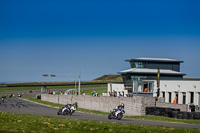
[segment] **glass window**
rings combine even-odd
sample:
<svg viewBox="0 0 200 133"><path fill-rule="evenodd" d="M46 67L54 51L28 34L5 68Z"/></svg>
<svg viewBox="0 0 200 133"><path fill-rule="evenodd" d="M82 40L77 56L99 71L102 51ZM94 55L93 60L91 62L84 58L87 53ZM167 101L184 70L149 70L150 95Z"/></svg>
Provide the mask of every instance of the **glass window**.
<svg viewBox="0 0 200 133"><path fill-rule="evenodd" d="M141 62L137 62L135 63L136 67L137 68L143 68L143 63Z"/></svg>
<svg viewBox="0 0 200 133"><path fill-rule="evenodd" d="M144 76L131 76L131 80L134 81L139 81L144 80L148 77Z"/></svg>
<svg viewBox="0 0 200 133"><path fill-rule="evenodd" d="M131 68L144 68L143 62L130 62L131 66Z"/></svg>

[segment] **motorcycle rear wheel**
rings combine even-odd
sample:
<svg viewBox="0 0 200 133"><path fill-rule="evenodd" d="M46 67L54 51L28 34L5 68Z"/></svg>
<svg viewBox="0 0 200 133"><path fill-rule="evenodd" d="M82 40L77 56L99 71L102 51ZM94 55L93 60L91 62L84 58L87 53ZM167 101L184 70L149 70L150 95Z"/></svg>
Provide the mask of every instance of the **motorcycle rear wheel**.
<svg viewBox="0 0 200 133"><path fill-rule="evenodd" d="M72 115L75 111L74 110L70 112L70 115Z"/></svg>
<svg viewBox="0 0 200 133"><path fill-rule="evenodd" d="M121 120L121 119L123 116L121 113L117 115L117 120Z"/></svg>

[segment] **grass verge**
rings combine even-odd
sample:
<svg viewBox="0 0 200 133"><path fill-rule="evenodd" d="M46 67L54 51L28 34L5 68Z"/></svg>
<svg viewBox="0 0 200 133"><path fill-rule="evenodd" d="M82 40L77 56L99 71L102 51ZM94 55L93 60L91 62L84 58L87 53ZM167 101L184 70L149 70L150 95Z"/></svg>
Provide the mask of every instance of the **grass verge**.
<svg viewBox="0 0 200 133"><path fill-rule="evenodd" d="M44 87L41 83L41 86L37 86L21 87L0 87L0 92L9 92L24 91L37 90L41 90L42 87ZM107 86L103 84L98 84L94 85L81 85L81 88L83 88L85 92L85 88L86 90L90 90L91 91L90 95L92 93L93 87L96 91L96 88L104 88L104 90ZM51 85L48 86L46 87L52 90L61 89L66 89L66 90L68 89L75 88L75 85L65 86L49 86Z"/></svg>
<svg viewBox="0 0 200 133"><path fill-rule="evenodd" d="M43 116L30 115L22 114L17 114L4 112L0 112L0 132L36 132L43 133L60 132L64 132L68 133L73 132L80 133L78 132L85 133L89 133L87 132L96 133L102 133L106 132L119 133L121 132L126 133L134 132L139 133L144 133L144 132L148 133L152 132L156 133L160 132L171 133L195 133L200 132L200 130L196 129L179 128L175 128L160 126L155 126L137 125L123 124L97 121L89 120L80 120L63 118L59 118Z"/></svg>
<svg viewBox="0 0 200 133"><path fill-rule="evenodd" d="M159 116L149 115L145 115L141 116L124 116L124 118L137 119L147 120L160 121L170 122L181 123L197 124L200 124L200 120L191 120L177 119L166 117ZM63 107L63 105L62 104L58 104L45 101L42 101L42 100L31 97L22 97L22 98L32 101L37 102L39 103L48 105L54 107ZM108 113L94 110L90 110L81 108L78 108L78 111L89 113L91 113L103 115L108 115Z"/></svg>

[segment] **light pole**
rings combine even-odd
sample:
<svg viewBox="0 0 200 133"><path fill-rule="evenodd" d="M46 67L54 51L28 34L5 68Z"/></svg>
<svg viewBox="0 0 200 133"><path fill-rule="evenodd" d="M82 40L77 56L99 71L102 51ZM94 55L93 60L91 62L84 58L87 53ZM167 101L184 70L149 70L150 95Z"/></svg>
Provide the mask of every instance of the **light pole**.
<svg viewBox="0 0 200 133"><path fill-rule="evenodd" d="M157 97L161 96L160 95L160 70L158 66L157 75Z"/></svg>
<svg viewBox="0 0 200 133"><path fill-rule="evenodd" d="M80 95L80 83L81 75L81 71L80 69L78 78L79 80L79 84L78 91L78 95Z"/></svg>

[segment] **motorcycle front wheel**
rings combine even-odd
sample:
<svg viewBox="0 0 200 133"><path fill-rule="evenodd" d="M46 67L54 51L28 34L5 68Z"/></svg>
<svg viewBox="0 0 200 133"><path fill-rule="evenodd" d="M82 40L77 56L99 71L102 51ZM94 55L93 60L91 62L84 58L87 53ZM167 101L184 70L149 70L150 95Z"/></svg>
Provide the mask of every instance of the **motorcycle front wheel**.
<svg viewBox="0 0 200 133"><path fill-rule="evenodd" d="M62 110L59 110L57 113L57 115L61 115L62 114Z"/></svg>
<svg viewBox="0 0 200 133"><path fill-rule="evenodd" d="M108 119L112 119L112 115L110 113L108 116Z"/></svg>

